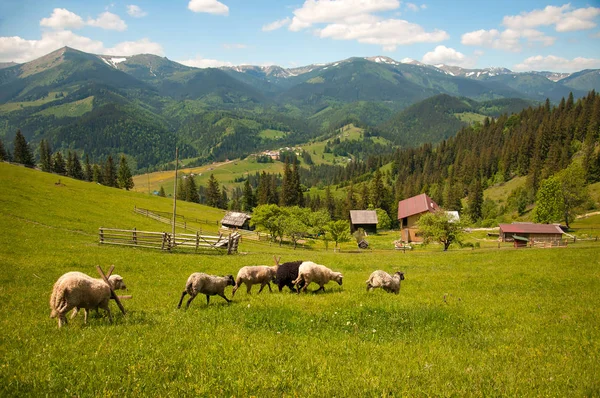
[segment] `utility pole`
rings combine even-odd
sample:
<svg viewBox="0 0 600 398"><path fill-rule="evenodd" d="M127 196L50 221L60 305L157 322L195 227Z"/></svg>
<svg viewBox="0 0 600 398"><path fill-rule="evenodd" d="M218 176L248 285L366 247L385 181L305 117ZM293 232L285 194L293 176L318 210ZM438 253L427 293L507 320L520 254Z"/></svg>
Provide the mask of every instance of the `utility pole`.
<svg viewBox="0 0 600 398"><path fill-rule="evenodd" d="M172 239L171 244L174 248L175 240L175 230L176 216L177 184L178 159L178 149L176 146L175 174L174 186L173 197L174 201L173 204L173 208L172 229Z"/></svg>

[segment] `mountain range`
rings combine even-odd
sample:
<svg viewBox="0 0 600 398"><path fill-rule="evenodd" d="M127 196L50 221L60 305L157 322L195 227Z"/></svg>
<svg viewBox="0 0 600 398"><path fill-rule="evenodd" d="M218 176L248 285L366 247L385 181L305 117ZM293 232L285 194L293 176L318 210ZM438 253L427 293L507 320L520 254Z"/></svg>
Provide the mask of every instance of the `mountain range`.
<svg viewBox="0 0 600 398"><path fill-rule="evenodd" d="M183 156L197 159L199 163L245 155L258 149L276 145L298 144L328 133L350 122L362 125L400 145L416 145L426 142L436 142L453 134L463 125L491 116L518 111L548 98L555 103L572 93L579 98L592 89L600 90L600 70L586 70L571 74L544 72L516 73L504 68L468 69L443 65L426 65L410 60L396 61L387 57L351 58L337 62L286 69L278 66L243 66L201 69L189 67L162 57L146 54L130 56L94 55L65 47L25 64L0 64L0 139L9 143L18 127L33 144L47 138L55 150L68 148L84 151L93 158L119 153L129 154L139 167L156 166L172 157L172 148L178 145ZM276 141L262 134L266 129L284 132Z"/></svg>

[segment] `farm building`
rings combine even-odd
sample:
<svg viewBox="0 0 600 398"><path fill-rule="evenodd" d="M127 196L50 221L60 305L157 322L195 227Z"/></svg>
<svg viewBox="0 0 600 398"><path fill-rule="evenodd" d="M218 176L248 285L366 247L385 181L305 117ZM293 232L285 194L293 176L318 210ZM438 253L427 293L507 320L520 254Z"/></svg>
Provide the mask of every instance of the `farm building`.
<svg viewBox="0 0 600 398"><path fill-rule="evenodd" d="M541 242L550 243L553 245L559 245L562 238L563 232L560 226L552 224L518 223L514 223L512 224L500 224L499 238L504 242L515 242L515 247L521 247L533 242Z"/></svg>
<svg viewBox="0 0 600 398"><path fill-rule="evenodd" d="M353 232L360 228L364 229L368 233L377 233L377 226L378 220L376 211L372 210L350 210L351 228L351 232Z"/></svg>
<svg viewBox="0 0 600 398"><path fill-rule="evenodd" d="M241 212L227 212L223 218L221 222L222 227L237 229L241 229L250 230L249 221L251 218L251 216L245 213Z"/></svg>
<svg viewBox="0 0 600 398"><path fill-rule="evenodd" d="M424 214L438 210L439 206L426 194L425 193L400 201L398 205L398 218L401 229L401 239L405 242L421 242L422 238L419 236L416 224L420 217Z"/></svg>

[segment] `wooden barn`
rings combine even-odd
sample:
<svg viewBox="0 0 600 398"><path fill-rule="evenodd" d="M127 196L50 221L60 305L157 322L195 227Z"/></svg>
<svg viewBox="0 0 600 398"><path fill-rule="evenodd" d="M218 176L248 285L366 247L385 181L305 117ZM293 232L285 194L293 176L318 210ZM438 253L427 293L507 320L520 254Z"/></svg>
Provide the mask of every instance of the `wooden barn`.
<svg viewBox="0 0 600 398"><path fill-rule="evenodd" d="M563 232L559 225L549 224L541 224L522 222L524 223L500 224L499 238L504 242L514 242L516 247L520 247L537 242L542 242L557 246L561 244Z"/></svg>
<svg viewBox="0 0 600 398"><path fill-rule="evenodd" d="M377 228L378 220L376 211L372 210L350 210L351 228L351 232L353 232L362 227L367 233L377 233Z"/></svg>
<svg viewBox="0 0 600 398"><path fill-rule="evenodd" d="M422 215L427 213L439 210L439 206L426 194L424 193L419 195L400 201L398 205L398 218L401 229L401 239L405 242L421 242L423 240L419 234L416 225L417 222Z"/></svg>
<svg viewBox="0 0 600 398"><path fill-rule="evenodd" d="M251 230L249 223L251 216L245 213L241 212L227 212L223 218L221 222L222 227L225 227L234 229L238 229Z"/></svg>

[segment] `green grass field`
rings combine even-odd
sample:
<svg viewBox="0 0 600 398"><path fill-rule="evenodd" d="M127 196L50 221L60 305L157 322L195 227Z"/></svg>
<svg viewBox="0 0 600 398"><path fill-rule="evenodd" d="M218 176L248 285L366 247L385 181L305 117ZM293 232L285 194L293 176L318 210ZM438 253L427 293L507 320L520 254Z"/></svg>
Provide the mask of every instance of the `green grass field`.
<svg viewBox="0 0 600 398"><path fill-rule="evenodd" d="M293 249L264 243L242 242L239 255L200 254L178 251L171 253L140 249L99 246L96 233L99 226L161 230L169 227L132 213L133 206L169 211L172 201L69 179L50 174L0 163L0 269L0 396L360 396L599 396L600 388L600 243L586 242L559 249L451 250L445 253L435 246L405 253L383 250L355 253ZM272 264L274 254L285 260L310 259L344 273L344 285L328 284L325 293L296 295L284 291L247 295L242 287L228 306L220 297L213 297L208 307L203 297L198 297L187 311L175 309L189 273L200 271L217 274L235 274L243 265ZM80 315L59 331L56 320L51 318L48 302L53 283L64 272L77 270L96 276L95 265L106 267L115 264L115 272L123 276L133 298L124 302L128 315L122 316L112 302L115 324L100 316L91 316L87 326ZM374 269L402 270L407 277L398 296L378 290L367 294L364 282ZM183 202L177 207L188 217L220 219L222 211Z"/></svg>

